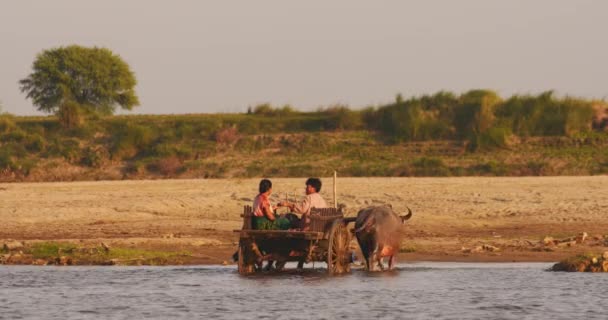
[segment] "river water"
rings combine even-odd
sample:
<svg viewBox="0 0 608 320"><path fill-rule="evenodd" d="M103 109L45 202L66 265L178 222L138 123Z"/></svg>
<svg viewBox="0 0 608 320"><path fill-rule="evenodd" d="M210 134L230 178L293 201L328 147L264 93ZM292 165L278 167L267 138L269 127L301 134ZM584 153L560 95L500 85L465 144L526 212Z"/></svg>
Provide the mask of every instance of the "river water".
<svg viewBox="0 0 608 320"><path fill-rule="evenodd" d="M238 275L234 266L171 267L50 267L0 266L0 319L250 319L519 319L608 319L608 274L558 273L545 271L552 264L538 263L410 263L398 265L397 271L371 274L355 269L349 276L327 277L323 270L244 277Z"/></svg>

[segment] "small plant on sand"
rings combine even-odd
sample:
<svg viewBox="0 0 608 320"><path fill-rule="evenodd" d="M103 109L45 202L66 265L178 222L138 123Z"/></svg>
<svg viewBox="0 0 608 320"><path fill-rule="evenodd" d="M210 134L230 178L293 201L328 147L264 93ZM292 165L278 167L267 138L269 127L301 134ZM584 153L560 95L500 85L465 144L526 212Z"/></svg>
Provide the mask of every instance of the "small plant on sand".
<svg viewBox="0 0 608 320"><path fill-rule="evenodd" d="M55 258L61 255L72 255L77 247L76 245L69 243L42 242L41 242L33 244L31 248L31 253L35 259L44 259Z"/></svg>
<svg viewBox="0 0 608 320"><path fill-rule="evenodd" d="M417 251L416 247L411 245L409 246L404 246L400 247L399 252L402 253L413 253Z"/></svg>

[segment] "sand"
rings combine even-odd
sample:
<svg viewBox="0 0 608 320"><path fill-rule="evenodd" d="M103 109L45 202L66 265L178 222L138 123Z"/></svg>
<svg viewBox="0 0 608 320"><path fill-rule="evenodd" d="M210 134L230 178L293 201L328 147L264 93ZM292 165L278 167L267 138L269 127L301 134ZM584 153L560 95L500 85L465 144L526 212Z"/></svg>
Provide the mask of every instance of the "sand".
<svg viewBox="0 0 608 320"><path fill-rule="evenodd" d="M556 261L576 253L607 251L601 236L608 233L608 176L587 177L520 177L506 178L484 177L442 178L338 178L338 202L346 205L346 214L351 216L366 206L390 203L397 212L405 213L410 207L414 214L407 227L399 260L468 261ZM238 240L233 230L241 227L242 206L251 203L256 194L259 179L221 179L217 180L159 180L0 184L0 240L45 241L74 241L84 243L106 242L112 245L170 250L190 250L196 258L196 263L219 263L228 260ZM274 199L301 198L304 192L304 178L273 179ZM546 248L538 245L547 236L562 238L573 236L582 232L590 234L587 242L570 246ZM331 178L324 178L321 194L329 202L333 202L333 187ZM478 250L483 245L492 246L498 250Z"/></svg>

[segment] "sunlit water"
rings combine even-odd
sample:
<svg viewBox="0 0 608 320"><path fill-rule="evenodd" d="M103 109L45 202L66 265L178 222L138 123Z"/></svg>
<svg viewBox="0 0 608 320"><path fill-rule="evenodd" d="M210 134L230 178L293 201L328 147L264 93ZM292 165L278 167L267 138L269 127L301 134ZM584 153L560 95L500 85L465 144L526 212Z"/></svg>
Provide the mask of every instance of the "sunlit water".
<svg viewBox="0 0 608 320"><path fill-rule="evenodd" d="M450 263L414 263L400 265L396 272L370 274L357 269L347 276L327 277L322 270L300 273L272 274L250 277L239 277L235 267L208 266L204 267L40 267L6 266L0 267L0 319L176 319L397 319L608 319L608 275L602 274L546 272L551 264L527 263L494 264Z"/></svg>

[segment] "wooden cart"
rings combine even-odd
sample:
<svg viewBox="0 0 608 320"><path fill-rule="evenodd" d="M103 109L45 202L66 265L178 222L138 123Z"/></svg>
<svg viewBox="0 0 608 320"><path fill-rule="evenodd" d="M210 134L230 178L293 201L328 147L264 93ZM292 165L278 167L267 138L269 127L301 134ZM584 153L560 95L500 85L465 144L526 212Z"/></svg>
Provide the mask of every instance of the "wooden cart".
<svg viewBox="0 0 608 320"><path fill-rule="evenodd" d="M240 234L238 253L238 272L242 275L249 275L260 271L259 262L271 260L282 261L315 262L327 262L327 274L334 275L350 272L351 254L349 248L351 240L351 233L347 229L347 224L354 219L345 217L340 210L334 208L312 209L310 215L310 227L308 231L268 230L253 230L252 225L253 211L251 206L245 206L243 216L243 226L241 230L234 230Z"/></svg>

